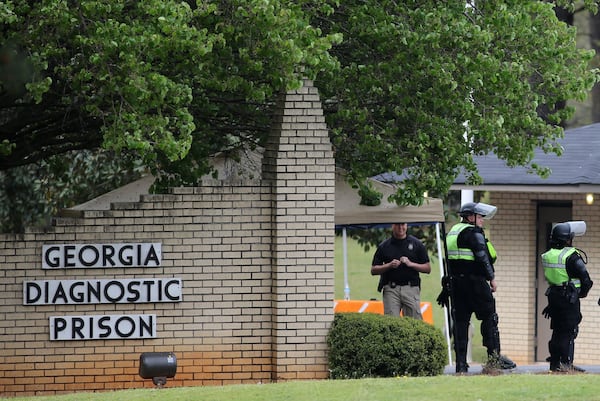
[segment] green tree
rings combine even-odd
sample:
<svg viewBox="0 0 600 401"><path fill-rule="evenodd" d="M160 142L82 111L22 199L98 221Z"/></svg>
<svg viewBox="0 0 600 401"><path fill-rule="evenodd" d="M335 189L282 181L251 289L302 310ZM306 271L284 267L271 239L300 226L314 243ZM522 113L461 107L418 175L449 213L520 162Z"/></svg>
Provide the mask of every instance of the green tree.
<svg viewBox="0 0 600 401"><path fill-rule="evenodd" d="M0 141L3 156L0 160L0 169L6 169L36 161L71 150L103 148L119 152L129 152L141 159L163 184L195 184L200 176L210 170L206 159L213 153L246 143L259 144L267 131L274 93L301 85L302 76L314 77L319 70L335 67L336 63L327 51L339 35L323 36L310 22L303 10L315 7L327 12L327 0L282 1L266 0L190 1L150 0L74 1L60 0L32 1L15 0L0 3L0 27L4 41L0 50Z"/></svg>
<svg viewBox="0 0 600 401"><path fill-rule="evenodd" d="M0 116L0 225L4 231L22 231L26 225L37 224L58 210L89 199L138 175L142 165L157 177L157 190L173 185L195 185L199 177L211 171L206 158L218 151L234 150L243 145L256 146L268 132L270 111L276 92L299 86L304 76L314 77L321 69L334 68L337 62L326 52L340 36L325 37L311 25L303 10L317 9L328 13L328 0L284 1L243 0L221 1L75 1L59 0L33 2L16 0L0 3Z"/></svg>
<svg viewBox="0 0 600 401"><path fill-rule="evenodd" d="M112 152L101 150L97 151L84 150L69 152L33 163L13 168L0 173L0 232L21 232L28 226L43 226L49 223L48 219L56 214L61 209L75 206L139 178L144 171L144 167L139 160L122 155L118 157Z"/></svg>
<svg viewBox="0 0 600 401"><path fill-rule="evenodd" d="M314 78L321 93L338 165L345 168L357 184L365 177L387 171L405 172L407 179L395 198L400 203L420 204L423 192L444 195L460 169L464 167L475 183L478 179L471 155L494 152L511 165L529 165L535 147L560 153L554 141L563 134L561 124L573 111L562 106L567 100L584 98L598 77L590 65L594 52L576 49L575 30L557 19L553 8L557 5L574 9L574 1L493 0L489 1L385 0L225 0L185 1L157 0L134 1L0 0L0 28L3 40L0 46L0 171L47 161L54 155L102 148L128 160L138 160L157 177L157 190L172 185L195 185L209 171L208 155L264 143L276 94L300 85L302 77ZM585 5L594 12L599 0L585 0ZM530 166L542 175L544 166Z"/></svg>
<svg viewBox="0 0 600 401"><path fill-rule="evenodd" d="M419 204L424 192L444 195L462 168L473 183L480 181L472 157L493 152L512 166L528 165L539 174L546 174L543 166L530 165L534 148L561 153L555 141L564 134L560 124L572 116L572 107L562 107L568 99L583 99L597 80L597 71L589 66L594 52L576 48L575 29L557 19L552 3L540 1L472 1L466 7L464 1L431 1L345 0L331 17L321 20L320 25L324 32L344 32L344 41L331 50L341 64L341 71L320 76L317 82L325 101L327 121L331 128L337 164L349 171L359 183L364 177L390 171L404 173L406 177L397 195L399 203Z"/></svg>

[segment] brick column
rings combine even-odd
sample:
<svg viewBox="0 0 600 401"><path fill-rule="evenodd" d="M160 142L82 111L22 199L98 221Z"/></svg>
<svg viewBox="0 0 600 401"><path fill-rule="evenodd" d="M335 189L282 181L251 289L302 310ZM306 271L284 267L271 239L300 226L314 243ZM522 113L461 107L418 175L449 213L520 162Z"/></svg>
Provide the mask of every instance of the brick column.
<svg viewBox="0 0 600 401"><path fill-rule="evenodd" d="M272 214L273 240L272 244L273 356L274 365L273 380L327 378L326 337L333 317L334 275L335 164L318 92L311 81L305 80L302 88L285 94L280 101L272 133L266 148L263 163L263 178L272 190Z"/></svg>

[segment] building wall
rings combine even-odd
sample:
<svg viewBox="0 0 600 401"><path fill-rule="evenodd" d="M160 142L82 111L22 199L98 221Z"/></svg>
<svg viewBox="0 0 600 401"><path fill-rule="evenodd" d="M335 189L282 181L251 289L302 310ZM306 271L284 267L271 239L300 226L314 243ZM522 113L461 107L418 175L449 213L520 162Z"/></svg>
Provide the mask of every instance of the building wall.
<svg viewBox="0 0 600 401"><path fill-rule="evenodd" d="M23 235L0 235L0 396L37 395L81 391L97 391L154 386L139 376L140 355L144 352L174 352L177 359L177 374L168 380L167 386L187 386L269 382L295 379L322 379L327 377L326 337L333 317L335 167L317 90L306 80L304 87L283 97L266 154L262 180L206 181L198 188L174 188L166 195L143 195L139 202L116 203L105 211L83 211L54 219L52 226L45 229L30 229ZM182 301L174 303L120 303L75 305L23 305L23 282L40 280L160 278L180 278L182 282ZM148 243L161 243L162 250L161 267L42 269L42 246L50 244ZM49 319L54 316L116 315L156 314L156 339L50 340Z"/></svg>
<svg viewBox="0 0 600 401"><path fill-rule="evenodd" d="M582 311L583 317L575 348L575 362L581 364L600 364L600 350L597 346L597 328L600 323L600 311L597 303L600 292L600 275L597 268L600 264L600 249L598 245L600 237L600 206L596 203L590 206L585 203L584 194L547 193L490 192L490 202L499 208L495 218L486 223L490 238L498 252L498 261L495 265L498 285L496 296L502 347L502 351L521 364L534 362L536 312L535 306L536 298L536 214L538 201L572 201L573 220L585 220L587 225L586 236L575 238L574 245L586 252L589 261L587 267L591 277L596 283L586 299L582 299ZM545 302L538 310L545 307ZM545 282L539 285L546 286Z"/></svg>

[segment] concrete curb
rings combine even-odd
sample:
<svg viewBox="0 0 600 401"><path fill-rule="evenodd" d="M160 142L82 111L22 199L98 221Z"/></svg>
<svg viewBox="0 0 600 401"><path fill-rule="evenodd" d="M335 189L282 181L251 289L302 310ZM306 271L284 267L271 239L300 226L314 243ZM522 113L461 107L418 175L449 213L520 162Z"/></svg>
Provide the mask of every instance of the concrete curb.
<svg viewBox="0 0 600 401"><path fill-rule="evenodd" d="M538 363L540 364L524 365L519 365L514 369L510 370L500 371L499 374L550 374L548 363ZM575 364L579 367L586 371L579 374L600 374L600 365L585 365ZM471 363L469 367L469 372L465 375L479 375L483 374L483 367L481 364ZM454 365L447 365L444 370L444 374L451 375L456 375Z"/></svg>

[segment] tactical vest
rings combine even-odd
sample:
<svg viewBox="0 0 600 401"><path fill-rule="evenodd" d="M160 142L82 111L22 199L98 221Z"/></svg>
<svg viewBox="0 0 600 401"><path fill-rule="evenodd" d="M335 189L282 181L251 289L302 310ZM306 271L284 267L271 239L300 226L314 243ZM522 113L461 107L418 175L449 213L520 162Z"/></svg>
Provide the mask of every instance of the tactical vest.
<svg viewBox="0 0 600 401"><path fill-rule="evenodd" d="M465 229L474 226L466 223L459 223L454 225L451 230L447 233L446 239L448 254L448 259L453 260L464 260L475 261L475 257L471 249L467 248L458 248L458 237L461 232Z"/></svg>
<svg viewBox="0 0 600 401"><path fill-rule="evenodd" d="M542 254L542 265L544 269L544 275L549 285L562 285L571 282L578 288L582 285L579 279L571 279L567 273L566 264L567 258L578 251L573 247L566 247L562 249L557 249L553 248Z"/></svg>

